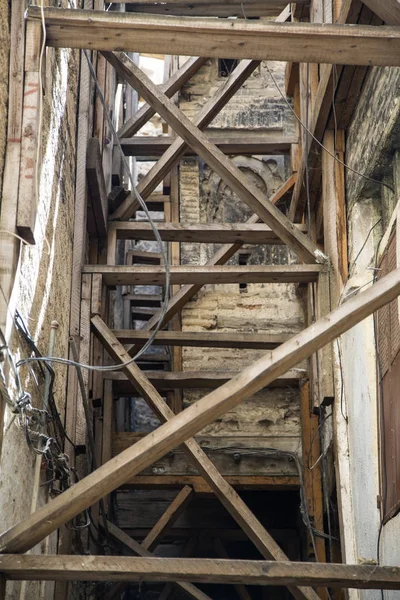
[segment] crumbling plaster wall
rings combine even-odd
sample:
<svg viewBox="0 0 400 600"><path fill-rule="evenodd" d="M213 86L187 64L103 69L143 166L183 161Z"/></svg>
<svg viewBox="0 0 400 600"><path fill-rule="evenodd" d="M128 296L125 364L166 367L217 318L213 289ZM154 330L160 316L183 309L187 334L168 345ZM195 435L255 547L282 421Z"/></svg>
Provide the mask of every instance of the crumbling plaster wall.
<svg viewBox="0 0 400 600"><path fill-rule="evenodd" d="M380 493L379 480L379 452L377 382L374 324L372 316L341 337L341 358L336 370L338 388L336 397L340 397L342 372L344 396L342 406L337 406L335 413L338 488L342 510L344 559L349 563L376 560L380 525L380 512L376 504ZM400 143L400 99L398 93L400 82L400 69L376 68L371 70L347 136L346 160L350 167L370 177L381 179L393 187L395 173L399 166L393 156ZM343 296L371 282L377 254L381 254L385 246L389 222L398 210L398 199L387 188L369 182L349 170L346 175L350 277ZM381 564L400 565L397 539L400 533L400 514L383 526L380 544ZM381 600L381 591L350 591L350 597L366 600ZM398 598L398 592L385 592L385 600Z"/></svg>
<svg viewBox="0 0 400 600"><path fill-rule="evenodd" d="M189 331L296 333L304 327L304 308L294 285L250 284L244 290L235 285L205 285L194 299L184 307L182 314L182 328ZM206 428L204 434L221 437L231 435L265 438L265 446L279 444L289 450L300 451L299 388L288 388L264 390ZM243 130L262 133L267 140L269 135L293 135L297 128L289 109L271 80L266 66L263 62L211 124L208 130L231 132ZM200 160L186 159L180 165L180 218L183 223L245 222L252 214L251 209L231 191L218 175ZM239 371L263 355L265 351L209 348L185 348L183 352L183 370ZM280 187L289 174L288 158L283 156L234 156L233 161L268 198ZM212 60L207 63L185 87L180 98L180 107L192 119L208 97L214 93L224 80L218 77L217 60ZM283 246L247 246L241 250L249 254L248 264L285 264L295 261L295 257ZM219 248L219 244L206 244L184 243L181 248L181 264L205 264ZM268 63L282 89L284 77L284 65L280 63ZM204 396L203 390L187 390L183 398L186 406ZM238 253L227 264L238 264Z"/></svg>
<svg viewBox="0 0 400 600"><path fill-rule="evenodd" d="M11 319L15 309L19 311L33 338L43 355L47 354L51 321L56 320L59 324L56 336L54 355L68 356L69 315L74 209L76 117L78 65L78 51L47 49L45 89L43 111L41 164L35 236L36 245L22 247L10 307L7 328L10 350L15 361L30 353L13 328ZM0 475L0 531L4 531L30 514L34 486L35 454L28 448L23 431L12 418L11 413L7 410ZM24 583L10 581L7 586L7 599L50 598L53 584L28 583L23 592ZM32 395L32 403L41 408L43 389L43 378L38 376L38 389L31 372L23 366L20 371L23 388ZM66 368L56 365L54 395L62 420L64 416L66 381ZM40 489L38 506L47 501L45 488ZM55 552L56 536L52 535L47 551ZM46 545L45 540L33 550L39 553L45 551ZM42 482L47 471L42 470Z"/></svg>

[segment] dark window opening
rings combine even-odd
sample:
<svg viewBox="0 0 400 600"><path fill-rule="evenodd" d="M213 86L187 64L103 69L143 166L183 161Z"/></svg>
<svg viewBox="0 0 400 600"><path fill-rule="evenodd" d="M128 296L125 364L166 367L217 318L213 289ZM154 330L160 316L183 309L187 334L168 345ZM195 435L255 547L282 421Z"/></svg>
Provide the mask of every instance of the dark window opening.
<svg viewBox="0 0 400 600"><path fill-rule="evenodd" d="M237 66L239 61L237 59L223 58L222 59L218 59L218 75L219 77L223 77L225 78L229 76L236 67Z"/></svg>
<svg viewBox="0 0 400 600"><path fill-rule="evenodd" d="M247 265L250 257L250 253L246 253L242 252L244 253L239 253L239 257L238 262L239 262L239 266L243 266ZM247 290L247 283L239 283L239 290L242 291Z"/></svg>

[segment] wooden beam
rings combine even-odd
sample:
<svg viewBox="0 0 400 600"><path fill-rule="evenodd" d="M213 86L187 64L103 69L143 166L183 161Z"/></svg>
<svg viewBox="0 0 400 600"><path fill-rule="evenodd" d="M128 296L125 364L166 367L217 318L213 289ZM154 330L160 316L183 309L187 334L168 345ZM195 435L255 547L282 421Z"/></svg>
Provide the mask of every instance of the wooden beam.
<svg viewBox="0 0 400 600"><path fill-rule="evenodd" d="M101 498L147 467L193 435L286 372L364 319L400 295L400 268L380 280L368 289L351 298L324 318L316 322L267 356L260 359L245 369L240 375L186 409L152 432L142 440L101 467L49 502L32 515L2 534L0 538L0 553L25 552L34 546L62 524L68 521ZM14 567L18 561L13 557Z"/></svg>
<svg viewBox="0 0 400 600"><path fill-rule="evenodd" d="M177 519L182 513L192 498L193 494L193 489L188 486L184 486L169 506L143 541L142 543L142 547L149 551L153 551L165 533L169 530Z"/></svg>
<svg viewBox="0 0 400 600"><path fill-rule="evenodd" d="M180 372L160 371L146 371L142 373L156 389L161 390L184 389L214 389L228 382L238 375L238 371L184 371ZM284 375L276 379L269 384L269 387L279 388L291 386L298 386L300 378L305 373L294 370L290 370ZM114 382L116 390L119 394L132 393L132 384L121 371L107 372L106 377Z"/></svg>
<svg viewBox="0 0 400 600"><path fill-rule="evenodd" d="M275 245L283 243L270 228L264 224L214 223L209 224L161 223L156 226L162 240L169 242L212 243L235 244L249 244L260 245L264 244ZM116 239L154 241L154 233L150 224L146 222L120 221L112 221L109 225L110 236L116 234ZM306 232L306 226L299 224L298 228L301 232Z"/></svg>
<svg viewBox="0 0 400 600"><path fill-rule="evenodd" d="M164 489L179 488L183 485L191 485L197 494L214 494L212 489L203 477L194 475L137 475L121 487L130 489L133 485L134 489ZM229 475L224 478L229 485L239 490L275 491L280 490L298 490L299 482L297 475L273 475L269 476L251 475Z"/></svg>
<svg viewBox="0 0 400 600"><path fill-rule="evenodd" d="M239 283L243 282L250 283L299 283L316 281L322 269L321 265L314 265L296 264L292 265L277 265L259 266L255 265L237 266L193 266L185 265L169 267L171 284L183 285L190 284L214 284ZM122 285L163 285L165 281L165 266L145 266L141 267L133 266L85 265L82 270L82 274L101 274L105 284L109 286Z"/></svg>
<svg viewBox="0 0 400 600"><path fill-rule="evenodd" d="M294 222L301 222L306 204L307 198L305 182L307 163L308 163L310 196L312 209L314 205L321 181L321 171L320 158L322 150L320 146L314 139L310 137L308 157L303 150L298 170L298 177L293 192L289 213L290 220ZM309 130L318 141L322 141L331 113L332 103L343 68L340 64L338 65L324 65L321 69L320 79L309 124ZM361 4L355 3L351 0L343 0L337 23L355 23L358 18Z"/></svg>
<svg viewBox="0 0 400 600"><path fill-rule="evenodd" d="M259 61L241 61L224 83L218 89L214 96L209 99L200 111L194 121L194 123L199 129L203 129L208 126L241 86L259 65ZM187 147L185 141L178 137L169 149L141 180L138 184L137 189L140 195L145 199L156 189L158 185L170 171L184 153ZM131 194L111 216L112 219L121 220L125 220L132 217L135 211L139 208L139 204L135 197Z"/></svg>
<svg viewBox="0 0 400 600"><path fill-rule="evenodd" d="M396 26L400 25L400 4L398 0L361 0L364 4L387 24L390 25Z"/></svg>
<svg viewBox="0 0 400 600"><path fill-rule="evenodd" d="M214 144L226 155L284 155L289 154L291 144L299 142L295 136L280 135L275 133L271 135L262 131L262 135L244 132L232 133L222 135L213 132L208 134L210 141ZM140 137L124 138L120 140L125 155L150 160L160 156L171 147L174 142L175 138L168 136L149 137L141 136ZM185 152L185 156L196 156L196 153L188 147Z"/></svg>
<svg viewBox="0 0 400 600"><path fill-rule="evenodd" d="M227 2L221 0L217 3L214 2L206 4L202 2L190 2L190 0L185 0L185 2L175 2L159 3L155 2L146 4L137 3L132 0L127 3L127 12L154 14L186 16L199 17L203 16L224 18L231 17L244 18L245 13L246 18L253 17L273 17L279 14L283 5L281 0L273 4L257 0L246 1L244 13L240 4L235 0Z"/></svg>
<svg viewBox="0 0 400 600"><path fill-rule="evenodd" d="M88 234L95 237L105 237L107 233L108 211L108 200L102 162L102 158L99 140L96 138L89 138L87 146L86 171L89 195L88 204Z"/></svg>
<svg viewBox="0 0 400 600"><path fill-rule="evenodd" d="M370 28L361 26L351 27L324 24L294 23L282 23L278 25L269 21L251 22L245 20L223 21L217 18L196 18L153 16L124 13L76 10L56 8L45 8L46 45L56 47L81 48L106 51L150 52L193 56L224 57L229 58L339 64L356 64L372 66L400 66L400 33L393 27ZM28 20L40 20L40 8L32 6L28 9Z"/></svg>
<svg viewBox="0 0 400 600"><path fill-rule="evenodd" d="M113 53L105 52L104 55L122 77L144 97L170 125L207 163L256 214L268 225L272 228L279 237L305 262L325 262L326 258L316 245L303 234L297 230L282 212L264 198L264 194L219 150L208 139L165 95L161 93L145 74L123 53Z"/></svg>
<svg viewBox="0 0 400 600"><path fill-rule="evenodd" d="M375 589L400 590L400 568L371 565L355 565L291 562L280 562L237 560L180 558L153 558L111 556L2 555L0 559L0 571L13 580L64 580L95 581L160 581L193 581L201 583L236 584L279 586L291 584L318 586L326 585L337 588Z"/></svg>
<svg viewBox="0 0 400 600"><path fill-rule="evenodd" d="M293 334L247 333L242 333L218 332L164 331L159 331L153 344L157 345L204 347L233 348L258 349L272 349L291 338ZM113 330L113 334L124 344L134 344L138 346L143 346L147 341L151 335L151 331L135 330Z"/></svg>
<svg viewBox="0 0 400 600"><path fill-rule="evenodd" d="M265 6L269 7L277 8L281 11L285 8L287 4L287 0L264 0ZM151 6L156 3L156 0L125 0L124 4L137 4L147 8ZM193 0L192 5L200 5L209 6L221 4L224 0L198 0ZM172 0L173 4L184 6L187 4L187 0ZM241 4L241 0L225 0L227 4ZM310 0L298 0L297 4L303 4L308 2ZM166 0L165 5L171 3L171 0Z"/></svg>
<svg viewBox="0 0 400 600"><path fill-rule="evenodd" d="M170 98L174 96L206 62L208 58L202 57L190 57L181 68L174 73L166 83L161 84L160 89ZM155 113L154 109L145 103L136 113L121 126L117 133L119 138L129 138L137 133L151 118Z"/></svg>
<svg viewBox="0 0 400 600"><path fill-rule="evenodd" d="M116 540L131 552L141 557L152 557L152 552L145 548L143 544L140 544L115 525L109 521L107 521L107 525L108 533ZM192 584L187 582L178 582L177 580L176 584L181 590L196 600L211 600L208 595L207 595ZM115 592L112 597L116 597Z"/></svg>

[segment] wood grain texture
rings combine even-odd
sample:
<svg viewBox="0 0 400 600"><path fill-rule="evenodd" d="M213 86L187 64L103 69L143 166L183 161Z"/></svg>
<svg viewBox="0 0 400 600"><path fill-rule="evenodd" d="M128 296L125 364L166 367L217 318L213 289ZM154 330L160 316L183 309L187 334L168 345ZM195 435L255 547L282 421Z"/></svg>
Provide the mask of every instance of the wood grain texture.
<svg viewBox="0 0 400 600"><path fill-rule="evenodd" d="M78 9L71 13L68 9L46 8L45 13L48 45L56 47L70 47L109 51L127 51L198 56L254 59L319 63L394 66L400 66L400 33L396 28L387 26L376 28L356 26L298 23L285 23L277 24L267 21L254 22L242 20L224 22L216 18L196 18L137 15L126 13L108 13L93 11L90 15ZM27 13L30 20L40 20L40 9L32 6Z"/></svg>
<svg viewBox="0 0 400 600"><path fill-rule="evenodd" d="M396 26L400 25L400 4L398 0L361 0L367 6L379 17L387 24Z"/></svg>
<svg viewBox="0 0 400 600"><path fill-rule="evenodd" d="M2 555L0 559L0 571L12 580L54 580L127 581L137 581L144 579L151 581L174 581L181 580L208 583L226 583L260 585L282 585L293 584L318 586L323 585L339 588L378 589L400 589L400 567L390 567L313 563L306 563L211 559L126 557L122 556L72 556Z"/></svg>

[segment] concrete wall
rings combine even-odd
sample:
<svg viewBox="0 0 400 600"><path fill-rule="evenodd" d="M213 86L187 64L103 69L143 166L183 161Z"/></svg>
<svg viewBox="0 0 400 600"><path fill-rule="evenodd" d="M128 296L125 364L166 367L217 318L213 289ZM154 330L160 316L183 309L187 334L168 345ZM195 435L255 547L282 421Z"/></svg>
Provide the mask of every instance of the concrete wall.
<svg viewBox="0 0 400 600"><path fill-rule="evenodd" d="M182 314L182 328L187 331L221 331L296 333L304 327L304 308L294 285L249 284L245 290L236 285L205 285L194 299L184 307ZM285 449L301 452L299 403L298 388L286 388L261 392L206 428L202 433L220 438L233 435L264 440L265 446L278 446ZM266 66L263 62L211 124L210 129L230 132L244 130L261 132L266 136L280 134L292 135L296 130L294 119L269 76ZM183 223L245 222L252 214L251 209L231 191L218 175L199 159L185 159L180 165L180 218ZM260 351L206 348L185 348L183 354L183 370L239 371L265 353ZM232 161L268 198L280 187L289 174L287 157L279 156L234 156ZM224 80L218 77L217 60L212 60L207 63L184 89L179 106L192 119L199 109ZM241 250L250 254L248 264L286 264L295 260L285 246L247 246ZM195 265L207 263L219 248L219 244L206 244L184 243L181 249L181 263ZM283 63L269 63L278 83L283 87L284 67ZM185 406L204 396L203 390L187 390L184 396ZM238 264L238 253L227 263Z"/></svg>
<svg viewBox="0 0 400 600"><path fill-rule="evenodd" d="M342 337L340 343L341 361L336 347L337 398L341 397L340 371L343 376L343 403L335 408L335 418L338 488L343 530L343 548L346 562L376 562L381 516L377 503L380 487L377 381L374 326L372 317L365 320ZM394 176L397 167L393 152L399 147L400 107L398 93L400 69L373 69L366 84L347 137L346 158L348 165L370 177L381 179L390 185L395 185ZM346 176L347 193L350 277L344 293L345 297L364 285L369 285L373 276L378 245L378 256L383 253L391 226L397 226L395 220L398 215L399 186L395 195L381 186L369 182L348 170ZM380 544L381 564L400 565L398 538L400 530L400 514L383 526ZM381 591L358 591L352 590L349 597L367 600L381 600ZM385 600L400 598L400 592L385 592Z"/></svg>
<svg viewBox="0 0 400 600"><path fill-rule="evenodd" d="M49 342L50 324L55 319L59 324L54 352L57 356L67 356L68 349L70 289L74 209L75 155L78 59L79 55L76 51L47 49L46 72L42 135L42 161L40 174L38 212L35 229L36 246L22 247L18 271L13 292L7 328L10 347L15 361L30 354L26 346L19 338L12 326L11 316L15 308L19 311L41 352L46 355ZM35 479L34 475L36 456L28 447L23 432L8 410L5 419L5 431L3 451L1 459L0 498L0 532L5 530L17 523L31 512ZM32 582L26 585L19 582L10 582L7 586L7 599L49 598L53 583L43 584ZM43 388L43 378L34 367L39 386L38 390L31 372L25 367L20 370L23 388L31 394L34 406L41 407ZM57 405L63 420L66 382L66 368L57 365L54 392ZM52 535L48 544L44 541L35 548L34 552L55 551L56 537ZM39 506L48 500L44 487L40 489L38 502ZM2 155L2 131L6 120L0 119L0 168ZM0 72L8 71L1 60L6 54L2 47L0 59ZM1 19L6 14L0 9ZM41 475L44 481L45 470ZM3 104L0 109L3 116Z"/></svg>

